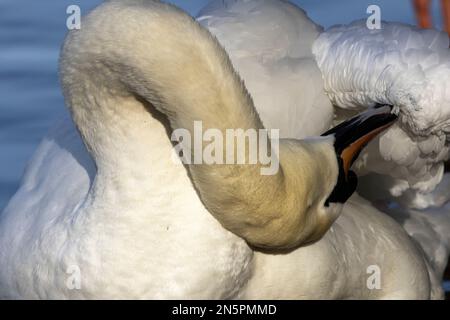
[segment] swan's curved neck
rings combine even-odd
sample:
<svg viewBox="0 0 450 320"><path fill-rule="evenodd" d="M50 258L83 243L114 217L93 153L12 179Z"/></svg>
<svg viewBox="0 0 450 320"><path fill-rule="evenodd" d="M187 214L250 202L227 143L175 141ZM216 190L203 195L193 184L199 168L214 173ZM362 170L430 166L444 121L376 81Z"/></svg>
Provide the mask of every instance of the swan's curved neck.
<svg viewBox="0 0 450 320"><path fill-rule="evenodd" d="M131 188L119 177L142 176L149 168L149 162L158 161L162 163L170 161L169 155L155 159L153 150L162 139L168 144L168 136L160 137L161 130L155 125L153 108L166 116L172 129L182 128L192 132L195 121L201 121L204 129L214 128L223 132L227 129L259 129L263 127L251 99L239 77L235 72L227 55L215 39L189 16L171 6L157 2L130 1L125 3L112 1L100 6L85 19L82 30L71 32L65 43L61 59L62 82L66 99L76 124L97 165L99 174L107 171L109 177L116 175L125 192ZM324 232L335 217L322 217L310 214L310 208L318 209L336 184L337 168L332 140L321 143L308 143L304 145L290 141L282 143L280 151L280 170L273 176L260 176L261 165L190 165L189 170L196 188L207 209L227 228L254 244L263 246L290 247L309 240ZM113 186L115 180L104 183Z"/></svg>

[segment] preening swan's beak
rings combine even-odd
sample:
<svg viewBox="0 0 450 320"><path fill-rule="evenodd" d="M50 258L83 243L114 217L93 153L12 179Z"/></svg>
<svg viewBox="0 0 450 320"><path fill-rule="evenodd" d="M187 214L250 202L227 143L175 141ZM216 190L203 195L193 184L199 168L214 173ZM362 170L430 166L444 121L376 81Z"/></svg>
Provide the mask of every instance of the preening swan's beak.
<svg viewBox="0 0 450 320"><path fill-rule="evenodd" d="M337 184L335 188L326 203L333 202L343 203L349 198L356 188L357 180L356 175L349 169L358 156L363 148L374 138L381 132L390 126L397 119L396 115L392 113L392 107L387 104L382 106L378 106L342 123L326 132L321 136L334 135L335 139L334 145L338 159L340 171Z"/></svg>

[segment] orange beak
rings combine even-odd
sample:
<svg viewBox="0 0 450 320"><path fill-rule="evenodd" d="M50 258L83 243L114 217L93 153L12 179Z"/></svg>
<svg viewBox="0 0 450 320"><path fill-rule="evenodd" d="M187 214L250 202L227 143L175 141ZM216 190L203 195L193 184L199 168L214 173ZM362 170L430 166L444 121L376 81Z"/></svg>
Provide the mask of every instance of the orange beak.
<svg viewBox="0 0 450 320"><path fill-rule="evenodd" d="M335 139L335 143L334 143L337 155L342 159L342 166L346 177L348 177L350 168L364 147L381 132L391 126L398 117L392 113L392 106L385 105L367 111L349 120L345 121L332 129L323 134L323 136L330 135L334 135Z"/></svg>

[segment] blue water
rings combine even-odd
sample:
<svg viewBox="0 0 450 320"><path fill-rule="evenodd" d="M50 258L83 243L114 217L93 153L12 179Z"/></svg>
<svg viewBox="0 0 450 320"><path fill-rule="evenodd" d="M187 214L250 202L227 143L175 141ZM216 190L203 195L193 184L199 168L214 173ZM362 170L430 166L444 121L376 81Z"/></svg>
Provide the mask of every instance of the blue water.
<svg viewBox="0 0 450 320"><path fill-rule="evenodd" d="M83 15L102 1L96 0L41 0L37 1L13 0L0 0L0 211L18 187L21 175L28 160L42 137L58 116L64 112L64 105L58 83L57 70L58 51L66 32L66 9L69 5L76 4L80 6ZM384 0L380 1L370 0L299 0L295 2L301 5L315 21L327 27L334 24L347 23L353 20L367 17L366 9L369 4L377 4L381 7L382 19L414 23L414 19L409 0ZM194 15L206 4L209 0L179 0L171 1ZM436 24L441 24L436 0L435 9Z"/></svg>

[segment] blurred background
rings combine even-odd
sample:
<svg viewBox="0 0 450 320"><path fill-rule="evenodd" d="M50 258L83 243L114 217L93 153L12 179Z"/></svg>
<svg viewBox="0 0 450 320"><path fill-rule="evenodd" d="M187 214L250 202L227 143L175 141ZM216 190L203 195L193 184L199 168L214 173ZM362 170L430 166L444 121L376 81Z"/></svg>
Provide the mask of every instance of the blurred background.
<svg viewBox="0 0 450 320"><path fill-rule="evenodd" d="M27 162L40 140L55 120L65 112L65 108L58 81L57 68L59 49L67 30L66 25L66 10L69 5L79 5L83 16L102 1L98 0L41 0L37 1L15 0L0 0L0 213L19 185L20 179ZM416 23L413 8L410 0L339 0L293 0L302 7L315 22L327 27L335 24L348 23L354 20L368 17L366 10L370 4L380 5L382 19L399 21L412 24ZM209 0L174 0L169 2L176 4L194 16ZM434 1L432 12L435 26L440 27L442 23L439 7L439 1Z"/></svg>

